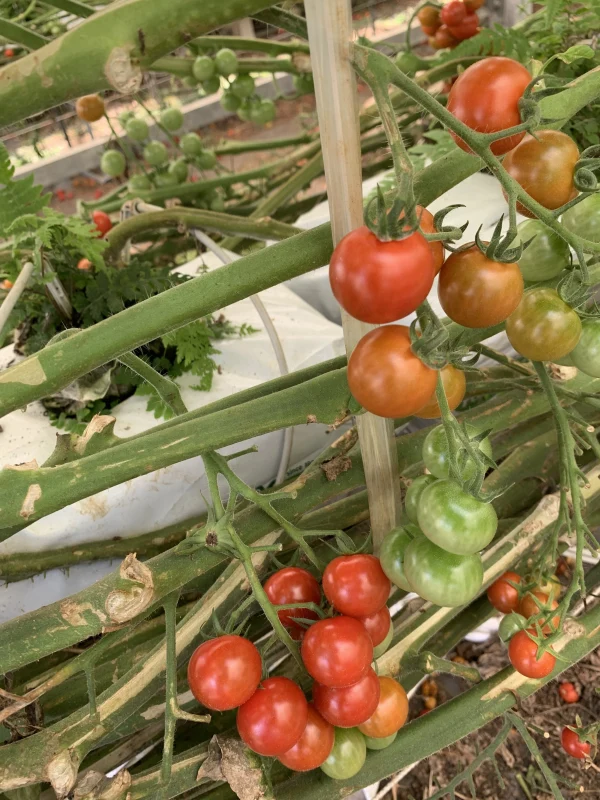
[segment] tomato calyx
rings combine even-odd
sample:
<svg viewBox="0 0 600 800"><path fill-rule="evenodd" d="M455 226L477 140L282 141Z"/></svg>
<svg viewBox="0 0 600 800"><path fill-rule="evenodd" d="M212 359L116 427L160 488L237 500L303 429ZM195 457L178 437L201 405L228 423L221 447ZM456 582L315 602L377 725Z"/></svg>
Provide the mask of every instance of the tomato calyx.
<svg viewBox="0 0 600 800"><path fill-rule="evenodd" d="M475 243L478 248L486 258L499 263L513 263L518 262L526 248L530 245L534 237L524 242L518 240L518 231L509 229L504 235L502 231L502 227L504 219L504 215L502 215L495 226L492 236L489 242L483 241L481 237L482 224L475 234Z"/></svg>
<svg viewBox="0 0 600 800"><path fill-rule="evenodd" d="M415 216L415 205L410 209L399 193L394 196L391 206L388 211L385 197L381 188L378 183L376 194L369 202L365 211L365 224L380 242L399 241L408 238L419 230L418 221L416 225L411 225L406 221Z"/></svg>
<svg viewBox="0 0 600 800"><path fill-rule="evenodd" d="M580 716L576 714L575 721L575 725L565 726L562 731L563 747L570 755L575 755L572 751L574 746L579 753L576 757L581 758L590 757L595 758L598 741L598 735L600 731L600 722L598 721L584 727ZM571 748L565 747L565 736L570 739Z"/></svg>
<svg viewBox="0 0 600 800"><path fill-rule="evenodd" d="M434 227L438 233L448 234L448 238L444 238L443 243L444 248L453 252L457 249L453 245L454 239L458 240L468 227L468 221L460 226L444 226L444 221L447 214L456 209L467 207L463 204L453 204L438 211L434 216ZM431 242L430 235L426 234L425 237Z"/></svg>

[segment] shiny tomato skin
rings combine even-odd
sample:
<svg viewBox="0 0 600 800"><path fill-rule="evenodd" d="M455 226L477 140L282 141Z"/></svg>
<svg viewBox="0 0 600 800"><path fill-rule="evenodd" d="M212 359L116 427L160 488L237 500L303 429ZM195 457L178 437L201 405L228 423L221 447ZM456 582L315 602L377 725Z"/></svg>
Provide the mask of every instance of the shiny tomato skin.
<svg viewBox="0 0 600 800"><path fill-rule="evenodd" d="M308 705L306 699L299 686L286 677L272 677L263 681L251 698L237 710L237 728L241 738L253 751L265 756L279 756L287 752L298 742L304 731L308 720Z"/></svg>
<svg viewBox="0 0 600 800"><path fill-rule="evenodd" d="M547 209L554 210L568 202L576 192L573 180L573 170L579 158L579 149L570 137L560 131L550 130L537 130L534 136L527 134L518 145L507 154L503 162L503 166L515 181L535 200ZM535 216L521 205L518 210L526 216Z"/></svg>
<svg viewBox="0 0 600 800"><path fill-rule="evenodd" d="M556 659L554 655L547 650L540 659L537 660L538 646L529 636L526 630L520 630L511 638L508 648L508 653L510 661L515 670L526 677L538 679L545 677L553 671L556 663Z"/></svg>
<svg viewBox="0 0 600 800"><path fill-rule="evenodd" d="M95 210L92 214L92 220L98 231L102 237L112 229L112 223L109 216L104 212L99 210Z"/></svg>
<svg viewBox="0 0 600 800"><path fill-rule="evenodd" d="M441 375L446 397L450 410L456 409L463 399L466 393L466 379L464 371L457 368L448 363L441 371ZM434 393L428 403L416 413L416 416L422 419L437 419L441 418L441 411L435 393Z"/></svg>
<svg viewBox="0 0 600 800"><path fill-rule="evenodd" d="M327 566L323 574L322 583L324 594L337 611L347 616L356 617L368 616L377 612L386 604L391 588L390 581L382 570L379 558L368 554L357 554L353 555L342 555L332 560Z"/></svg>
<svg viewBox="0 0 600 800"><path fill-rule="evenodd" d="M423 444L422 455L425 466L433 475L439 478L450 478L448 439L443 425L438 425L430 429ZM491 459L492 455L492 445L489 436L478 442L472 441L480 431L474 426L466 423L466 431L474 449L476 448ZM462 465L461 475L462 481L467 481L474 477L476 470L476 464L469 455Z"/></svg>
<svg viewBox="0 0 600 800"><path fill-rule="evenodd" d="M521 120L518 102L531 79L529 72L519 63L506 57L492 56L481 60L470 66L461 74L451 90L448 100L448 110L469 127L476 131L488 133L497 132L520 124ZM492 152L497 155L507 153L523 139L524 132L495 141L491 146ZM469 152L469 147L457 135L452 134L460 148Z"/></svg>
<svg viewBox="0 0 600 800"><path fill-rule="evenodd" d="M102 97L96 94L79 97L76 102L76 113L79 118L87 122L93 122L98 120L105 114L105 106Z"/></svg>
<svg viewBox="0 0 600 800"><path fill-rule="evenodd" d="M373 614L359 618L367 631L375 648L384 641L389 632L391 621L390 611L385 604L381 609Z"/></svg>
<svg viewBox="0 0 600 800"><path fill-rule="evenodd" d="M411 587L406 578L403 567L404 554L407 547L413 538L405 528L399 527L392 529L384 538L381 546L380 555L380 562L385 573L392 583L405 591L411 591Z"/></svg>
<svg viewBox="0 0 600 800"><path fill-rule="evenodd" d="M437 232L434 223L434 215L424 207L416 205L416 213L419 218L420 228L423 232L429 234ZM438 274L444 262L445 256L443 244L441 241L430 241L428 245L432 254L434 262L434 274Z"/></svg>
<svg viewBox="0 0 600 800"><path fill-rule="evenodd" d="M250 699L257 689L262 675L262 663L260 653L252 642L239 636L225 635L202 643L193 653L188 664L188 684L197 701L211 710L224 711L238 707Z"/></svg>
<svg viewBox="0 0 600 800"><path fill-rule="evenodd" d="M321 590L317 581L308 571L297 567L286 567L279 570L268 578L263 587L267 596L273 605L284 605L303 602L311 602L319 605L321 598ZM297 631L303 627L294 621L294 617L305 619L318 619L317 613L311 610L303 608L285 609L277 611L279 619L284 626L291 630Z"/></svg>
<svg viewBox="0 0 600 800"><path fill-rule="evenodd" d="M527 592L521 599L518 611L523 616L528 619L538 615L545 607L550 611L555 610L558 606L558 602L554 599L550 602L549 596L539 591ZM547 634L551 633L557 629L560 621L560 615L553 616L551 623L546 621L549 615L540 618L539 623L542 627L542 631Z"/></svg>
<svg viewBox="0 0 600 800"><path fill-rule="evenodd" d="M436 476L427 474L421 475L412 480L408 488L404 499L405 511L408 518L412 523L416 524L418 520L418 507L421 495L426 488L437 480ZM382 564L385 572L386 570L385 566ZM383 561L382 557L379 558Z"/></svg>
<svg viewBox="0 0 600 800"><path fill-rule="evenodd" d="M467 14L467 9L462 0L452 0L443 6L440 12L440 18L442 23L450 27L461 23Z"/></svg>
<svg viewBox="0 0 600 800"><path fill-rule="evenodd" d="M518 263L525 281L530 281L534 282L548 280L560 274L569 264L569 246L561 237L539 220L531 219L518 224L518 231L520 239L524 243L532 240L521 256Z"/></svg>
<svg viewBox="0 0 600 800"><path fill-rule="evenodd" d="M583 238L597 243L600 242L600 193L594 193L587 197L582 201L573 207L567 210L561 217L561 222L567 230Z"/></svg>
<svg viewBox="0 0 600 800"><path fill-rule="evenodd" d="M582 330L582 323L576 312L565 303L554 289L542 287L526 290L518 307L506 321L506 333L511 344L518 353L534 361L551 361L562 358L571 352L579 341Z"/></svg>
<svg viewBox="0 0 600 800"><path fill-rule="evenodd" d="M440 10L432 6L426 6L421 8L417 14L420 24L425 27L432 27L436 29L440 27Z"/></svg>
<svg viewBox="0 0 600 800"><path fill-rule="evenodd" d="M451 33L457 40L462 41L471 38L477 34L480 30L479 23L479 18L476 12L468 12L464 18L459 23L448 26Z"/></svg>
<svg viewBox="0 0 600 800"><path fill-rule="evenodd" d="M450 319L467 328L484 328L501 323L517 308L523 294L524 282L518 263L500 263L487 258L474 243L467 249L452 253L445 262L439 274L438 295L443 309Z"/></svg>
<svg viewBox="0 0 600 800"><path fill-rule="evenodd" d="M338 688L348 686L359 681L369 669L373 656L373 645L368 633L360 621L354 618L345 616L337 616L316 622L307 631L302 642L301 653L307 671L315 681L329 687Z"/></svg>
<svg viewBox="0 0 600 800"><path fill-rule="evenodd" d="M279 761L290 769L299 772L309 771L318 767L327 759L333 747L335 731L333 726L320 715L313 705L308 704L308 720L305 728L300 738L292 748L278 757Z"/></svg>
<svg viewBox="0 0 600 800"><path fill-rule="evenodd" d="M591 755L591 743L582 741L579 737L578 734L566 727L564 727L561 734L561 744L565 752L575 758L582 760Z"/></svg>
<svg viewBox="0 0 600 800"><path fill-rule="evenodd" d="M581 336L576 346L569 354L573 364L585 374L594 377L600 377L600 319L596 318L591 318L582 320L582 331Z"/></svg>
<svg viewBox="0 0 600 800"><path fill-rule="evenodd" d="M329 276L333 294L344 309L355 318L368 323L381 324L396 321L413 312L427 296L432 286L434 275L433 258L427 240L417 231L403 240L382 242L364 225L345 236L336 247L330 261Z"/></svg>
<svg viewBox="0 0 600 800"><path fill-rule="evenodd" d="M366 758L366 745L365 738L357 728L335 728L335 737L334 744L329 756L321 766L321 770L329 777L338 780L346 780L357 774L363 768Z"/></svg>
<svg viewBox="0 0 600 800"><path fill-rule="evenodd" d="M372 330L361 339L350 357L348 365L348 382L350 390L356 400L368 411L379 416L390 418L406 417L415 413L429 401L435 390L437 373L422 362L412 352L408 327L399 325L389 325Z"/></svg>
<svg viewBox="0 0 600 800"><path fill-rule="evenodd" d="M386 738L397 732L403 726L407 719L409 710L407 694L402 685L392 678L387 676L380 676L378 680L380 685L380 697L376 709L368 720L358 726L361 733L371 738Z"/></svg>
<svg viewBox="0 0 600 800"><path fill-rule="evenodd" d="M516 584L520 584L522 580L520 575L512 571L507 571L493 583L488 587L487 594L488 600L494 608L504 614L508 614L519 609L520 599L519 591L511 585L508 581Z"/></svg>
<svg viewBox="0 0 600 800"><path fill-rule="evenodd" d="M317 683L313 683L313 700L315 707L325 720L337 727L346 728L356 727L370 718L377 707L380 695L380 683L374 670L370 667L365 675L357 682L347 687L337 688L327 687Z"/></svg>
<svg viewBox="0 0 600 800"><path fill-rule="evenodd" d="M483 580L483 569L480 556L476 554L468 555L455 555L447 552L423 536L412 540L405 550L403 566L407 580L412 590L424 599L442 607L455 607L464 605L472 600L480 590Z"/></svg>

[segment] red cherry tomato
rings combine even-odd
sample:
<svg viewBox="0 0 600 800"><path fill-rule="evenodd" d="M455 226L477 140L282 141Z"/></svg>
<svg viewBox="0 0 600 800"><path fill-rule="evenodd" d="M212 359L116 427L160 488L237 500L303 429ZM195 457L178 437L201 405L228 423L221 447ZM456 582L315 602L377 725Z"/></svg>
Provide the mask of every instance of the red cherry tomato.
<svg viewBox="0 0 600 800"><path fill-rule="evenodd" d="M504 614L508 614L513 611L517 611L520 602L519 593L508 581L518 584L521 584L521 576L516 573L511 571L507 571L493 583L489 587L487 591L487 596L489 601L494 608Z"/></svg>
<svg viewBox="0 0 600 800"><path fill-rule="evenodd" d="M335 249L330 262L329 274L332 290L339 303L350 315L362 321L376 324L392 322L412 313L427 296L432 286L434 275L433 258L428 243L420 233L416 232L402 240L382 242L364 225L344 236Z"/></svg>
<svg viewBox="0 0 600 800"><path fill-rule="evenodd" d="M373 658L373 645L365 628L359 620L345 616L338 616L328 619L320 620L310 627L304 637L301 649L302 657L307 670L313 679L326 686L337 688L348 686L357 682L362 678L369 668Z"/></svg>
<svg viewBox="0 0 600 800"><path fill-rule="evenodd" d="M10 58L14 57L14 50L10 48L5 48L4 51L4 55L6 58Z"/></svg>
<svg viewBox="0 0 600 800"><path fill-rule="evenodd" d="M457 45L458 41L453 35L450 30L445 24L438 28L438 29L433 37L429 41L430 45L436 50L450 48Z"/></svg>
<svg viewBox="0 0 600 800"><path fill-rule="evenodd" d="M558 607L558 602L553 599L551 603L547 594L538 591L527 592L521 600L518 611L523 616L528 619L539 614L544 609L551 611ZM546 623L549 615L540 619L540 625L542 625L542 631L547 634L552 632L557 629L560 621L560 616L557 615L552 618L552 626Z"/></svg>
<svg viewBox="0 0 600 800"><path fill-rule="evenodd" d="M442 7L440 13L441 22L449 27L460 24L467 14L467 9L462 0L452 0Z"/></svg>
<svg viewBox="0 0 600 800"><path fill-rule="evenodd" d="M312 770L320 766L328 758L333 746L335 733L333 725L326 721L316 710L313 705L308 704L308 719L305 729L297 743L288 751L279 756L279 761L290 769L300 772Z"/></svg>
<svg viewBox="0 0 600 800"><path fill-rule="evenodd" d="M447 107L455 116L473 130L488 133L500 131L520 124L521 120L518 102L531 79L529 72L519 63L509 58L493 56L481 60L470 66L459 76L450 93ZM523 132L494 142L490 148L497 156L506 153L518 144L524 136ZM452 134L460 147L469 153L469 147L456 135Z"/></svg>
<svg viewBox="0 0 600 800"><path fill-rule="evenodd" d="M248 640L236 635L224 635L203 643L193 652L188 665L188 685L199 703L213 710L223 711L235 708L246 702L254 694L261 679L262 665L260 654L255 645Z"/></svg>
<svg viewBox="0 0 600 800"><path fill-rule="evenodd" d="M433 37L437 31L440 25L434 26L421 25L421 28L424 34L429 37Z"/></svg>
<svg viewBox="0 0 600 800"><path fill-rule="evenodd" d="M310 602L319 604L321 600L321 590L317 581L308 571L297 567L286 567L270 576L264 585L264 589L270 601L275 605L284 605L303 602ZM296 635L300 634L305 629L299 624L294 622L293 618L312 619L318 619L317 613L305 608L285 609L277 612L281 623Z"/></svg>
<svg viewBox="0 0 600 800"><path fill-rule="evenodd" d="M471 38L478 33L480 29L479 24L479 18L476 12L468 12L460 22L448 26L450 31L455 38L460 41Z"/></svg>
<svg viewBox="0 0 600 800"><path fill-rule="evenodd" d="M273 677L263 681L253 695L237 711L237 728L241 738L253 751L265 756L280 756L290 750L300 740L308 721L308 705L306 699L299 686L288 678L282 677Z"/></svg>
<svg viewBox="0 0 600 800"><path fill-rule="evenodd" d="M408 327L398 325L390 325L375 329L362 338L351 355L348 365L348 382L350 390L355 398L366 410L383 417L394 418L406 417L416 413L429 401L435 391L437 373L418 359L412 351Z"/></svg>
<svg viewBox="0 0 600 800"><path fill-rule="evenodd" d="M348 728L355 727L369 719L377 707L380 695L380 687L379 680L373 669L369 668L365 675L356 683L346 687L338 688L328 687L318 683L313 684L313 699L315 707L326 720L337 727Z"/></svg>
<svg viewBox="0 0 600 800"><path fill-rule="evenodd" d="M94 196L95 199L100 199L103 195L104 193L102 189L101 188L97 188L94 192L93 196Z"/></svg>
<svg viewBox="0 0 600 800"><path fill-rule="evenodd" d="M370 637L374 647L376 647L384 641L390 629L391 619L390 613L388 608L385 604L380 610L371 615L359 618L365 627Z"/></svg>
<svg viewBox="0 0 600 800"><path fill-rule="evenodd" d="M560 683L558 690L560 698L566 703L570 704L578 702L580 698L580 693L573 683L565 681Z"/></svg>
<svg viewBox="0 0 600 800"><path fill-rule="evenodd" d="M579 735L567 727L564 727L561 734L561 743L565 752L575 758L583 760L591 754L591 747L590 743L582 741L579 737Z"/></svg>
<svg viewBox="0 0 600 800"><path fill-rule="evenodd" d="M396 680L382 675L379 679L380 687L380 698L376 709L370 718L365 722L358 726L360 731L366 736L373 738L385 738L397 732L404 724L408 716L408 698L405 690Z"/></svg>
<svg viewBox="0 0 600 800"><path fill-rule="evenodd" d="M378 557L366 554L342 555L332 560L327 566L323 574L322 583L325 596L337 611L348 616L357 617L368 616L377 612L386 604L391 588L391 583L383 571Z"/></svg>
<svg viewBox="0 0 600 800"><path fill-rule="evenodd" d="M508 653L511 664L519 673L529 678L533 678L537 679L545 677L551 673L556 663L556 659L554 655L547 651L538 659L538 645L529 637L528 632L524 630L520 630L511 638L508 649Z"/></svg>
<svg viewBox="0 0 600 800"><path fill-rule="evenodd" d="M99 210L95 210L92 215L92 220L100 234L102 238L112 227L112 223L109 216L104 212Z"/></svg>

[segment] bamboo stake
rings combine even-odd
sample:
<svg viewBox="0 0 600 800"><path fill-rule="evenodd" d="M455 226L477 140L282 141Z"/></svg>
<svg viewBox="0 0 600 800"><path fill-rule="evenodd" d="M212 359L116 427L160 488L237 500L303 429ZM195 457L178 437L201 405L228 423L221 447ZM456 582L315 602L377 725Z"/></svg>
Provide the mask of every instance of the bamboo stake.
<svg viewBox="0 0 600 800"><path fill-rule="evenodd" d="M363 206L359 118L355 77L349 58L349 47L352 37L351 0L305 0L305 5L323 155L334 244L352 230L363 224ZM399 507L399 485L393 421L366 414L357 418L367 487L374 549L376 553L384 536L396 523ZM346 349L349 355L360 339L375 326L360 322L341 311Z"/></svg>

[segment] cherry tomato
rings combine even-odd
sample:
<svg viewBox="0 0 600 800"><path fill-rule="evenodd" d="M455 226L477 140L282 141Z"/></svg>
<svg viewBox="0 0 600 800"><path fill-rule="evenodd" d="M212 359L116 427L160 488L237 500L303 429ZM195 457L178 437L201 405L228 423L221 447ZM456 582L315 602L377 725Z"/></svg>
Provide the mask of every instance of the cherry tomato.
<svg viewBox="0 0 600 800"><path fill-rule="evenodd" d="M298 742L306 727L308 720L308 705L306 699L299 686L288 678L282 677L272 677L263 681L251 697L237 711L237 728L241 738L253 751L265 756L280 756L286 753Z"/></svg>
<svg viewBox="0 0 600 800"><path fill-rule="evenodd" d="M358 617L365 627L372 641L374 648L385 640L390 629L391 621L390 613L388 608L385 604L380 610L368 616Z"/></svg>
<svg viewBox="0 0 600 800"><path fill-rule="evenodd" d="M560 596L562 590L562 586L556 574L554 574L546 577L541 577L537 582L536 590L555 599Z"/></svg>
<svg viewBox="0 0 600 800"><path fill-rule="evenodd" d="M203 145L200 137L196 132L191 132L181 136L180 145L181 149L185 156L192 157L200 155L203 151Z"/></svg>
<svg viewBox="0 0 600 800"><path fill-rule="evenodd" d="M591 754L591 744L581 740L576 732L567 727L564 727L561 734L561 743L565 752L575 758L583 760Z"/></svg>
<svg viewBox="0 0 600 800"><path fill-rule="evenodd" d="M305 634L301 649L302 658L307 670L313 679L326 686L337 688L348 686L360 680L369 669L373 655L373 645L365 628L359 620L344 615L321 620L312 625Z"/></svg>
<svg viewBox="0 0 600 800"><path fill-rule="evenodd" d="M523 252L518 263L525 281L545 281L558 275L569 265L569 246L561 237L536 218L519 223L518 230L521 241L525 243L533 239L529 245Z"/></svg>
<svg viewBox="0 0 600 800"><path fill-rule="evenodd" d="M565 212L561 218L561 222L567 230L583 238L597 243L600 242L600 194L593 194Z"/></svg>
<svg viewBox="0 0 600 800"><path fill-rule="evenodd" d="M347 616L358 617L368 616L377 612L386 604L391 588L390 581L386 576L377 557L366 554L357 554L353 555L342 555L332 560L327 566L323 574L322 583L324 594L337 611Z"/></svg>
<svg viewBox="0 0 600 800"><path fill-rule="evenodd" d="M436 478L449 478L449 453L446 433L443 425L438 425L431 429L427 435L423 444L422 456L426 467ZM474 476L476 471L476 466L470 455L464 463L461 473L462 480L466 482ZM486 437L478 443L472 441L473 449L478 445L478 449L488 457L492 458L492 447L490 439ZM478 429L467 423L466 428L467 434L471 440L479 433Z"/></svg>
<svg viewBox="0 0 600 800"><path fill-rule="evenodd" d="M464 0L464 3L468 11L476 11L484 5L485 0Z"/></svg>
<svg viewBox="0 0 600 800"><path fill-rule="evenodd" d="M215 73L215 63L211 57L206 55L200 55L195 60L192 66L192 72L197 81L204 81L210 79Z"/></svg>
<svg viewBox="0 0 600 800"><path fill-rule="evenodd" d="M450 410L454 410L463 400L466 392L466 379L464 371L458 369L449 363L441 371L442 381ZM428 403L421 409L417 412L416 416L423 419L436 419L441 417L441 413L435 392Z"/></svg>
<svg viewBox="0 0 600 800"><path fill-rule="evenodd" d="M397 732L390 736L381 738L376 738L365 736L365 740L367 749L372 750L381 750L385 749L391 745L395 740L397 736Z"/></svg>
<svg viewBox="0 0 600 800"><path fill-rule="evenodd" d="M493 540L498 524L498 519L493 506L474 497L466 492L455 482L447 479L437 481L426 488L422 493L418 508L418 524L425 536L447 552L459 555L467 555L477 553L486 547Z"/></svg>
<svg viewBox="0 0 600 800"><path fill-rule="evenodd" d="M421 28L424 34L429 37L433 37L439 28L439 25L431 26L421 25Z"/></svg>
<svg viewBox="0 0 600 800"><path fill-rule="evenodd" d="M88 271L92 269L92 263L90 260L86 258L81 258L83 259L80 259L77 265L77 269L81 270L82 271Z"/></svg>
<svg viewBox="0 0 600 800"><path fill-rule="evenodd" d="M565 356L571 352L579 341L582 330L582 324L578 314L562 300L554 289L541 287L527 290L517 308L506 321L506 333L511 344L518 353L534 361L552 361Z"/></svg>
<svg viewBox="0 0 600 800"><path fill-rule="evenodd" d="M440 26L440 10L432 6L425 6L418 11L417 16L421 25L425 27L432 27L436 29Z"/></svg>
<svg viewBox="0 0 600 800"><path fill-rule="evenodd" d="M100 164L101 171L111 177L117 177L123 173L124 173L127 165L125 157L120 151L114 150L108 150L103 153Z"/></svg>
<svg viewBox="0 0 600 800"><path fill-rule="evenodd" d="M531 79L529 72L519 63L509 58L493 56L481 60L470 66L459 76L450 93L447 107L457 118L475 131L490 133L497 132L520 124L521 118L518 103ZM491 151L497 155L506 153L518 144L525 134L520 133L495 141L491 146ZM452 134L462 150L469 151L469 147L457 135Z"/></svg>
<svg viewBox="0 0 600 800"><path fill-rule="evenodd" d="M157 141L150 141L145 147L143 151L143 157L148 164L152 166L160 166L168 161L168 151L163 142Z"/></svg>
<svg viewBox="0 0 600 800"><path fill-rule="evenodd" d="M529 636L527 630L520 630L514 635L510 641L508 649L508 653L510 661L515 670L526 677L538 679L545 677L551 673L554 668L556 663L556 659L554 655L547 651L538 659L538 645Z"/></svg>
<svg viewBox="0 0 600 800"><path fill-rule="evenodd" d="M503 166L530 196L546 208L554 210L568 202L577 193L573 181L574 168L579 158L579 149L570 137L560 131L548 130L537 130L534 136L527 134L517 146L509 152L503 162ZM535 215L519 204L518 209L525 216L534 217Z"/></svg>
<svg viewBox="0 0 600 800"><path fill-rule="evenodd" d="M103 99L98 94L93 94L78 98L76 102L76 113L79 118L87 122L93 122L98 120L105 114L105 107Z"/></svg>
<svg viewBox="0 0 600 800"><path fill-rule="evenodd" d="M328 757L320 768L328 776L336 780L346 780L357 774L363 768L366 758L366 747L365 738L357 728L344 729L336 727L334 745Z"/></svg>
<svg viewBox="0 0 600 800"><path fill-rule="evenodd" d="M548 595L538 591L527 592L520 601L519 609L519 613L528 619L538 615L542 610L547 609L551 611L558 607L558 603L555 599L550 602ZM546 623L547 617L542 617L539 622L544 633L548 634L557 629L560 621L560 615L553 616L551 623Z"/></svg>
<svg viewBox="0 0 600 800"><path fill-rule="evenodd" d="M576 346L569 354L573 364L584 373L592 377L600 377L600 318L591 318L582 320L582 331L581 336Z"/></svg>
<svg viewBox="0 0 600 800"><path fill-rule="evenodd" d="M468 12L461 21L456 24L449 25L449 29L451 33L457 40L462 41L471 38L477 34L480 30L479 23L479 18L476 12Z"/></svg>
<svg viewBox="0 0 600 800"><path fill-rule="evenodd" d="M488 600L494 608L504 614L508 614L517 610L520 603L519 591L508 582L519 584L523 581L520 575L512 571L507 571L493 583L488 587L487 594Z"/></svg>
<svg viewBox="0 0 600 800"><path fill-rule="evenodd" d="M160 119L161 125L169 131L172 132L179 130L182 126L184 121L184 116L181 110L175 107L170 107L165 109L161 112Z"/></svg>
<svg viewBox="0 0 600 800"><path fill-rule="evenodd" d="M410 521L416 524L418 520L418 506L421 495L426 488L437 480L436 476L427 474L428 475L421 475L412 480L407 490L404 500L406 514Z"/></svg>
<svg viewBox="0 0 600 800"><path fill-rule="evenodd" d="M420 224L420 229L425 233L429 234L437 232L434 223L434 215L424 207L417 205L416 211ZM432 241L427 243L431 251L434 261L434 273L438 274L444 262L445 255L442 241Z"/></svg>
<svg viewBox="0 0 600 800"><path fill-rule="evenodd" d="M240 74L233 81L230 88L234 95L241 99L250 97L254 94L255 88L255 81L250 74Z"/></svg>
<svg viewBox="0 0 600 800"><path fill-rule="evenodd" d="M474 243L466 249L451 254L444 264L439 274L438 295L443 309L452 320L467 328L482 328L492 326L504 321L517 307L522 297L524 283L518 264L497 262L487 258Z"/></svg>
<svg viewBox="0 0 600 800"><path fill-rule="evenodd" d="M329 755L333 747L335 733L334 727L321 716L312 704L308 704L308 719L304 731L297 742L291 749L279 756L279 761L290 769L300 772L312 770L322 765Z"/></svg>
<svg viewBox="0 0 600 800"><path fill-rule="evenodd" d="M149 130L148 125L145 120L131 116L125 123L125 130L128 137L136 142L142 142L148 138L149 134Z"/></svg>
<svg viewBox="0 0 600 800"><path fill-rule="evenodd" d="M308 602L319 604L321 600L321 591L317 580L306 570L296 567L287 567L279 570L268 578L264 585L264 589L271 603L275 605L285 605L295 603ZM297 632L305 629L301 624L294 622L294 618L311 619L318 619L317 612L304 608L278 610L278 618L284 626Z"/></svg>
<svg viewBox="0 0 600 800"><path fill-rule="evenodd" d="M411 350L409 328L399 325L388 325L371 331L362 338L350 357L348 365L348 382L350 390L355 398L366 410L383 417L398 418L413 415L428 402L436 388L436 372L420 361Z"/></svg>
<svg viewBox="0 0 600 800"><path fill-rule="evenodd" d="M380 694L379 701L375 710L368 720L358 726L361 733L372 738L386 738L397 732L404 725L408 716L408 700L406 692L399 682L388 676L380 676L378 680L380 685Z"/></svg>
<svg viewBox="0 0 600 800"><path fill-rule="evenodd" d="M14 283L8 279L4 279L0 287L1 288L6 291L8 291L13 287Z"/></svg>
<svg viewBox="0 0 600 800"><path fill-rule="evenodd" d="M260 654L254 644L240 636L224 635L203 643L193 652L188 665L188 685L199 703L213 710L222 711L236 708L250 699L257 689L261 679L262 665Z"/></svg>
<svg viewBox="0 0 600 800"><path fill-rule="evenodd" d="M580 693L572 682L564 681L559 684L558 690L560 698L566 703L570 704L578 702L580 698Z"/></svg>
<svg viewBox="0 0 600 800"><path fill-rule="evenodd" d="M112 229L112 223L109 216L104 212L99 210L95 210L92 214L92 220L96 227L102 237L109 231Z"/></svg>
<svg viewBox="0 0 600 800"><path fill-rule="evenodd" d="M11 48L5 48L4 51L4 55L6 58L10 58L14 57L14 50Z"/></svg>
<svg viewBox="0 0 600 800"><path fill-rule="evenodd" d="M498 629L499 638L505 643L509 641L517 632L526 628L527 626L527 619L516 612L512 612L502 617Z"/></svg>
<svg viewBox="0 0 600 800"><path fill-rule="evenodd" d="M433 283L434 273L433 257L426 239L417 231L403 240L382 242L365 226L361 226L345 236L336 247L330 261L329 276L333 294L344 309L355 318L368 323L386 323L398 320L413 312L427 296Z"/></svg>
<svg viewBox="0 0 600 800"><path fill-rule="evenodd" d="M380 556L380 562L383 570L392 583L405 591L411 591L411 587L406 578L403 567L404 554L408 545L412 540L413 537L405 528L399 527L394 529L385 536L381 545Z"/></svg>
<svg viewBox="0 0 600 800"><path fill-rule="evenodd" d="M435 50L450 48L456 46L458 40L454 37L449 28L445 24L440 26L433 37L428 40L430 44Z"/></svg>
<svg viewBox="0 0 600 800"><path fill-rule="evenodd" d="M377 707L380 694L380 686L378 678L373 669L369 668L365 675L356 683L350 686L341 688L335 688L324 686L318 683L313 683L313 700L316 710L330 723L338 727L345 728L355 727L369 719Z"/></svg>
<svg viewBox="0 0 600 800"><path fill-rule="evenodd" d="M461 23L467 14L467 9L462 0L452 0L443 6L440 12L440 16L441 22L449 27Z"/></svg>
<svg viewBox="0 0 600 800"><path fill-rule="evenodd" d="M483 580L483 569L480 556L476 554L468 555L457 555L449 553L436 545L424 536L412 540L406 548L404 556L404 569L406 577L413 591L423 598L438 606L453 607L464 605L472 600L480 590Z"/></svg>

